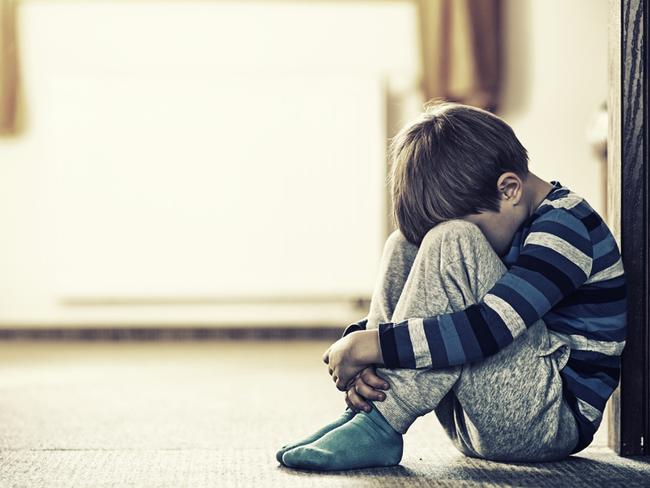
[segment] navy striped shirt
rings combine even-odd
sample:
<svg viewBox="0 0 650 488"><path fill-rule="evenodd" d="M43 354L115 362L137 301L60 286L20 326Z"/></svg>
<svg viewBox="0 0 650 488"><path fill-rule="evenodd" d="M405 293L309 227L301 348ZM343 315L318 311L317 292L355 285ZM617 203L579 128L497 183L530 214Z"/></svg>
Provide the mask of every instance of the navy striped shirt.
<svg viewBox="0 0 650 488"><path fill-rule="evenodd" d="M621 352L625 344L626 328L626 290L623 266L619 250L614 238L604 222L585 200L557 182L552 182L553 189L515 234L509 251L503 258L508 270L479 302L462 311L425 318L413 318L402 322L379 324L380 343L385 365L389 368L443 368L481 360L507 346L538 319L543 318L550 332L571 346L569 361L560 371L565 399L573 411L579 428L580 440L573 453L583 450L591 441L602 419L604 406L619 382ZM365 327L367 319L348 327L343 335Z"/></svg>

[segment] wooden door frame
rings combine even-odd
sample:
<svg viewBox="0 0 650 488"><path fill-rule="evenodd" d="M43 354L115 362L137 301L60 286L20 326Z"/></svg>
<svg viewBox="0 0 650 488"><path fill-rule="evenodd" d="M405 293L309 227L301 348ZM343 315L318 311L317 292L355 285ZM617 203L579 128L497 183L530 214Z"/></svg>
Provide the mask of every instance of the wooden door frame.
<svg viewBox="0 0 650 488"><path fill-rule="evenodd" d="M621 246L628 289L628 322L627 339L621 362L621 383L612 398L609 419L609 445L622 456L649 454L648 443L650 439L650 336L648 313L648 279L649 275L648 214L648 111L646 105L648 98L648 54L645 43L648 27L648 0L610 0L609 53L610 92L609 99L608 178L608 221Z"/></svg>

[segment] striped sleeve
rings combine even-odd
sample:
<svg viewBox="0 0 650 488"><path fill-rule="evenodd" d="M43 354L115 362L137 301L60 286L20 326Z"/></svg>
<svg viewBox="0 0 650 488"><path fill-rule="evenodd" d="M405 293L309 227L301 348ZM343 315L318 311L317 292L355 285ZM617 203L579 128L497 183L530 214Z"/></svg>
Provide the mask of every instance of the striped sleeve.
<svg viewBox="0 0 650 488"><path fill-rule="evenodd" d="M588 279L591 273L593 258L593 248L588 230L582 221L566 209L553 209L540 216L533 222L516 261L485 295L481 301L461 311L425 318L413 318L397 323L379 323L379 338L385 366L391 368L441 368L473 362L494 354L514 341L524 330L546 314L560 301L572 293Z"/></svg>
<svg viewBox="0 0 650 488"><path fill-rule="evenodd" d="M344 337L349 334L353 332L364 330L366 329L367 321L367 317L359 321L351 324L346 327L343 332L342 337Z"/></svg>

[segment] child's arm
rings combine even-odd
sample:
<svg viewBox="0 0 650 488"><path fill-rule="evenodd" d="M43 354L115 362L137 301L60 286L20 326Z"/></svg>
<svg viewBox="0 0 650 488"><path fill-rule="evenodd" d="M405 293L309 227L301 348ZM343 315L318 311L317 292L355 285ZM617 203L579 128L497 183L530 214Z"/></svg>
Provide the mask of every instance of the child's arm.
<svg viewBox="0 0 650 488"><path fill-rule="evenodd" d="M383 364L390 368L443 368L480 360L497 352L511 343L528 327L542 317L564 298L572 293L589 278L593 261L591 240L585 223L564 209L554 209L539 217L534 223L516 262L479 302L462 311L417 320L380 324L378 330L355 332L341 339L328 350L330 371L337 376L337 388L354 375L349 373L371 363ZM426 343L413 344L410 337L426 337ZM415 326L425 330L414 331Z"/></svg>

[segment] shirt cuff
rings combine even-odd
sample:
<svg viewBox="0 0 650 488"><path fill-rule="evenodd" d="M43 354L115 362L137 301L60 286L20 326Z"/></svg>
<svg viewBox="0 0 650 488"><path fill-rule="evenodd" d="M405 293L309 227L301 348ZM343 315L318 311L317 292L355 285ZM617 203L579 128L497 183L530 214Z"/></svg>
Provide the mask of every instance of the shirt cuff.
<svg viewBox="0 0 650 488"><path fill-rule="evenodd" d="M344 337L349 334L353 332L364 330L366 330L367 321L367 317L358 322L348 325L345 329L342 335L342 337Z"/></svg>
<svg viewBox="0 0 650 488"><path fill-rule="evenodd" d="M399 368L400 366L399 357L397 351L397 345L395 337L394 327L394 323L381 323L378 328L379 330L379 339L384 365L387 368Z"/></svg>

